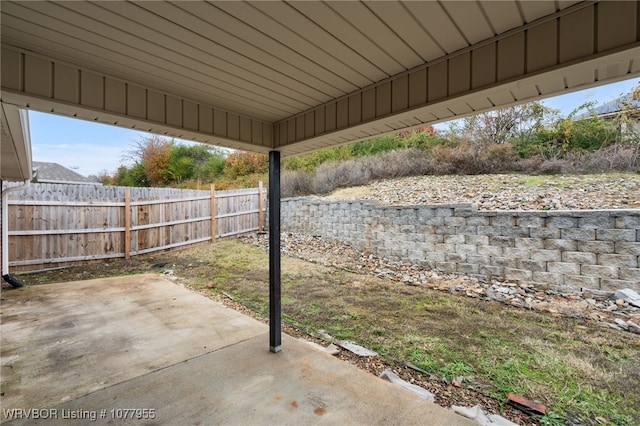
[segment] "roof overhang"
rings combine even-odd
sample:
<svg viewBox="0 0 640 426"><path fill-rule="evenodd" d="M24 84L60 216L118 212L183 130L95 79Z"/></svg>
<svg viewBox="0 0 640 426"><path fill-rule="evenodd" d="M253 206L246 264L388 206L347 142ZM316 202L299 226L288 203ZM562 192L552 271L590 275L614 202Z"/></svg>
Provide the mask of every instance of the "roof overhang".
<svg viewBox="0 0 640 426"><path fill-rule="evenodd" d="M27 111L19 108L13 105L6 104L2 101L0 109L1 118L0 137L0 147L1 151L0 168L0 179L10 181L21 181L30 180L32 175L31 156L31 146L28 115Z"/></svg>
<svg viewBox="0 0 640 426"><path fill-rule="evenodd" d="M479 1L363 2L356 1L232 2L102 2L74 1L28 2L2 1L2 101L12 105L227 147L264 152L276 150L286 156L298 154L568 92L640 75L640 7L637 1Z"/></svg>

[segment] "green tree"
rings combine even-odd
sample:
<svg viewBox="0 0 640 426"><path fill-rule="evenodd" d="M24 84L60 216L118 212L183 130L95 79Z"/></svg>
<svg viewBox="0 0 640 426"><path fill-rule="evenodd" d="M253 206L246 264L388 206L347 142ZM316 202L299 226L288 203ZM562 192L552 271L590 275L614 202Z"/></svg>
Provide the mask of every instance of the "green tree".
<svg viewBox="0 0 640 426"><path fill-rule="evenodd" d="M146 187L151 186L143 167L142 163L136 162L133 166L129 167L123 165L119 167L115 174L114 181L115 185L122 186L127 186Z"/></svg>
<svg viewBox="0 0 640 426"><path fill-rule="evenodd" d="M218 148L209 146L204 144L188 145L176 143L172 140L156 136L136 140L125 157L135 164L129 168L122 166L116 173L113 180L125 185L135 182L153 186L180 185L189 180L200 179L210 182L222 173L225 165L226 152Z"/></svg>
<svg viewBox="0 0 640 426"><path fill-rule="evenodd" d="M197 179L201 179L207 181L211 181L217 177L223 174L224 167L226 163L224 155L221 153L216 152L211 154L211 156L201 163L195 166L194 177Z"/></svg>

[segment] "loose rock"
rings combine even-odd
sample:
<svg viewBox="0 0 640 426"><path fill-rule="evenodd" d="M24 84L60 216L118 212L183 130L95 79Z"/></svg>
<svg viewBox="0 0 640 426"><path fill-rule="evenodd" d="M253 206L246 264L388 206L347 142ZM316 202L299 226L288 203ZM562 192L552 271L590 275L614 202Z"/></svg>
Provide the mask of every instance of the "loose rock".
<svg viewBox="0 0 640 426"><path fill-rule="evenodd" d="M362 251L341 242L328 240L320 237L291 233L282 233L281 246L283 254L313 262L349 271L395 280L413 286L424 286L429 289L448 292L453 295L500 302L511 306L548 313L556 317L588 318L617 330L624 330L614 322L613 318L622 316L636 323L640 323L640 309L626 301L620 305L614 301L622 298L623 294L633 299L634 295L624 290L612 299L613 293L599 290L586 290L577 289L573 292L537 288L530 284L493 281L489 283L468 276L448 275L433 271L424 266L386 258ZM249 242L264 249L268 249L268 239L266 235L244 237ZM331 342L333 338L320 335L322 339ZM630 327L627 331L634 332L634 328Z"/></svg>
<svg viewBox="0 0 640 426"><path fill-rule="evenodd" d="M604 175L590 178L583 176L563 176L553 178L559 181L559 185L549 183L538 185L528 185L525 177L515 174L493 174L472 176L453 175L447 176L422 176L383 180L374 182L357 191L359 199L376 200L382 204L395 205L435 204L442 203L475 203L479 210L549 210L592 209L596 206L603 209L619 209L640 208L640 198L636 197L640 189L640 179L607 179ZM349 193L353 194L353 187L345 190L339 190L324 198L350 198Z"/></svg>
<svg viewBox="0 0 640 426"><path fill-rule="evenodd" d="M377 353L371 350L359 345L349 341L342 341L337 344L341 347L357 355L369 357L378 355Z"/></svg>
<svg viewBox="0 0 640 426"><path fill-rule="evenodd" d="M626 288L628 289L624 289L616 291L613 297L616 299L621 300L630 304L637 307L640 307L640 294L631 289Z"/></svg>
<svg viewBox="0 0 640 426"><path fill-rule="evenodd" d="M629 326L625 321L619 318L615 318L615 323L623 329L626 330L628 330Z"/></svg>
<svg viewBox="0 0 640 426"><path fill-rule="evenodd" d="M431 402L435 402L435 397L432 393L421 387L416 385L411 384L405 381L400 378L394 373L390 369L386 369L380 374L380 378L400 386L405 389L410 391L423 398Z"/></svg>
<svg viewBox="0 0 640 426"><path fill-rule="evenodd" d="M493 414L489 414L483 410L481 406L477 405L473 407L462 407L453 405L451 408L454 412L472 420L482 426L517 426L516 424L498 415Z"/></svg>

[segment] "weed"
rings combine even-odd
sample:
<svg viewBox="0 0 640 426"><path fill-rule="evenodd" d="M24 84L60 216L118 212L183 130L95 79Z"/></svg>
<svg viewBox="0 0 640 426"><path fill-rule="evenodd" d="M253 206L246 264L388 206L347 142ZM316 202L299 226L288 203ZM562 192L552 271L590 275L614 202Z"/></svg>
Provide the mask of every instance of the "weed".
<svg viewBox="0 0 640 426"><path fill-rule="evenodd" d="M539 415L534 416L539 420L541 426L563 426L566 424L565 419L551 412L550 412L543 416Z"/></svg>
<svg viewBox="0 0 640 426"><path fill-rule="evenodd" d="M472 373L474 371L472 367L463 362L457 361L459 362L456 362L448 363L446 369L452 376Z"/></svg>
<svg viewBox="0 0 640 426"><path fill-rule="evenodd" d="M569 419L579 419L582 424L595 424L595 417L602 417L614 425L640 424L640 341L635 335L587 326L581 319L555 318L548 315L452 295L362 274L354 274L283 256L282 263L282 296L284 321L310 333L323 329L339 340L351 340L377 351L387 364L408 361L435 375L449 377L465 376L490 385L494 396L503 402L510 391L543 402L551 411L540 419L541 424L555 425ZM192 286L212 286L211 291L230 293L236 301L265 317L268 313L268 255L263 251L235 240L220 240L216 244L199 246L163 255L163 261L177 265L174 272ZM110 267L95 268L92 272L95 276L109 276L116 270L125 273L154 271L150 264L140 258L129 265L112 262ZM62 281L61 272L31 276L35 283L55 279ZM83 267L65 271L68 280L82 279Z"/></svg>
<svg viewBox="0 0 640 426"><path fill-rule="evenodd" d="M372 333L377 336L383 336L385 333L385 329L381 327L379 327L374 326L371 330Z"/></svg>

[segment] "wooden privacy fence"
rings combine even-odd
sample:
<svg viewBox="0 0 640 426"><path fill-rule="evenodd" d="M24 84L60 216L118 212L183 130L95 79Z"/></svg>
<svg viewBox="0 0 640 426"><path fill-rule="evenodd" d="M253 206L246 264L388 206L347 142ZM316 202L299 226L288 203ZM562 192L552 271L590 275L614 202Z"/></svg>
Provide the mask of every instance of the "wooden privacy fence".
<svg viewBox="0 0 640 426"><path fill-rule="evenodd" d="M214 187L206 191L163 188L134 188L91 185L53 184L33 184L26 190L10 194L8 202L9 266L18 271L37 270L66 265L81 261L133 256L242 234L263 229L266 200L266 192L261 185L257 188L223 191L215 191Z"/></svg>

